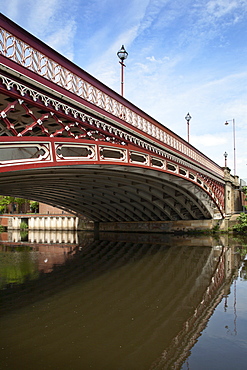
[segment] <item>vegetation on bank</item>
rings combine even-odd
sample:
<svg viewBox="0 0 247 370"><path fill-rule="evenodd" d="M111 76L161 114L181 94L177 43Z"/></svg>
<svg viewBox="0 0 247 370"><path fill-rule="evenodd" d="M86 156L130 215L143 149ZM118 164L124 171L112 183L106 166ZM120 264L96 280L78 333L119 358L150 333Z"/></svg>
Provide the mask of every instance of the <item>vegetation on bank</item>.
<svg viewBox="0 0 247 370"><path fill-rule="evenodd" d="M239 217L237 219L238 223L232 227L233 232L235 232L243 234L247 233L247 213L240 213Z"/></svg>
<svg viewBox="0 0 247 370"><path fill-rule="evenodd" d="M232 227L232 231L237 233L246 234L247 232L247 213L242 212L237 219L237 224ZM244 193L246 197L245 200L247 200L247 187L243 187L242 190Z"/></svg>
<svg viewBox="0 0 247 370"><path fill-rule="evenodd" d="M0 213L9 213L9 211L15 211L18 213L20 213L22 209L23 205L25 205L25 208L30 210L32 213L36 213L38 211L39 207L39 202L35 201L31 201L21 198L14 197L10 196L0 196Z"/></svg>
<svg viewBox="0 0 247 370"><path fill-rule="evenodd" d="M20 230L24 230L28 229L28 226L26 222L22 221L20 224Z"/></svg>

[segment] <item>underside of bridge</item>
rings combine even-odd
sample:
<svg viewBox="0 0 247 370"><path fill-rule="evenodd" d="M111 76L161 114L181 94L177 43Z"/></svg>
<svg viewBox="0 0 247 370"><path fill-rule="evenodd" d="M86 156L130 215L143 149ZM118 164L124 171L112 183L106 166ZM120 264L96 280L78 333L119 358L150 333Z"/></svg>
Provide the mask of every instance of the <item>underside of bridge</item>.
<svg viewBox="0 0 247 370"><path fill-rule="evenodd" d="M112 165L95 165L65 166L7 172L1 174L0 194L19 197L46 203L64 209L80 216L85 216L94 221L163 221L203 219L213 218L215 204L209 196L195 184L174 175L143 168Z"/></svg>

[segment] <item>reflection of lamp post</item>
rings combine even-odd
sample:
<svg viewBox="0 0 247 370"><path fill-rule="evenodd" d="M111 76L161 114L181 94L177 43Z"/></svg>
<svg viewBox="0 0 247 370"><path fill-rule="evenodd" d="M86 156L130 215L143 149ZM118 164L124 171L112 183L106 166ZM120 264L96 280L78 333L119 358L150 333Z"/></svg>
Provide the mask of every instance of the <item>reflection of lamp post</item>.
<svg viewBox="0 0 247 370"><path fill-rule="evenodd" d="M188 141L189 143L189 123L191 118L192 118L189 113L188 113L185 118L187 122L187 129Z"/></svg>
<svg viewBox="0 0 247 370"><path fill-rule="evenodd" d="M233 120L228 120L233 122L233 138L234 154L234 176L236 176L236 143L235 128L235 119L231 119ZM226 120L225 125L227 125L230 123L227 121Z"/></svg>
<svg viewBox="0 0 247 370"><path fill-rule="evenodd" d="M224 153L225 161L225 167L227 167L227 159L228 153L226 152Z"/></svg>
<svg viewBox="0 0 247 370"><path fill-rule="evenodd" d="M124 67L125 67L124 63L123 63L126 58L127 60L128 54L126 50L125 49L123 44L121 48L117 53L117 55L120 60L121 68L121 94L123 97L123 93L124 77Z"/></svg>

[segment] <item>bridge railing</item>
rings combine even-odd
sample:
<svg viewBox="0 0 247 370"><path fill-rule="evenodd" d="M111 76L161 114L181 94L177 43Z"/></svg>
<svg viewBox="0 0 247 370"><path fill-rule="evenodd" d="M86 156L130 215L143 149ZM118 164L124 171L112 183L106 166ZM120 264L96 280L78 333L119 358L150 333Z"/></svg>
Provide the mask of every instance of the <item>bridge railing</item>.
<svg viewBox="0 0 247 370"><path fill-rule="evenodd" d="M107 112L130 125L147 136L153 138L156 142L161 143L172 150L185 156L223 178L224 174L222 168L215 163L177 135L156 121L106 86L44 44L39 40L29 34L2 15L0 15L0 54L7 58L32 71L81 98Z"/></svg>

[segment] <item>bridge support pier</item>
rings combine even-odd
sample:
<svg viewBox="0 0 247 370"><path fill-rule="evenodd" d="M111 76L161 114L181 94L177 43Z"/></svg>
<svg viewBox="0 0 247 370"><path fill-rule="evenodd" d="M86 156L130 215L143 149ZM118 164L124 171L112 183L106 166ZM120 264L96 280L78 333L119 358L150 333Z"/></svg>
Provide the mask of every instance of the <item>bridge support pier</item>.
<svg viewBox="0 0 247 370"><path fill-rule="evenodd" d="M224 168L225 190L225 211L226 217L228 217L235 213L239 213L242 212L242 208L241 193L239 180L238 176L232 176L230 173L230 169L227 167Z"/></svg>
<svg viewBox="0 0 247 370"><path fill-rule="evenodd" d="M170 234L178 233L182 233L205 230L211 230L216 227L223 231L228 229L228 219L210 219L206 220L189 220L167 221L158 221L136 222L105 222L95 223L93 230L95 235L95 239L99 237L100 232L110 232L135 233L172 233Z"/></svg>

